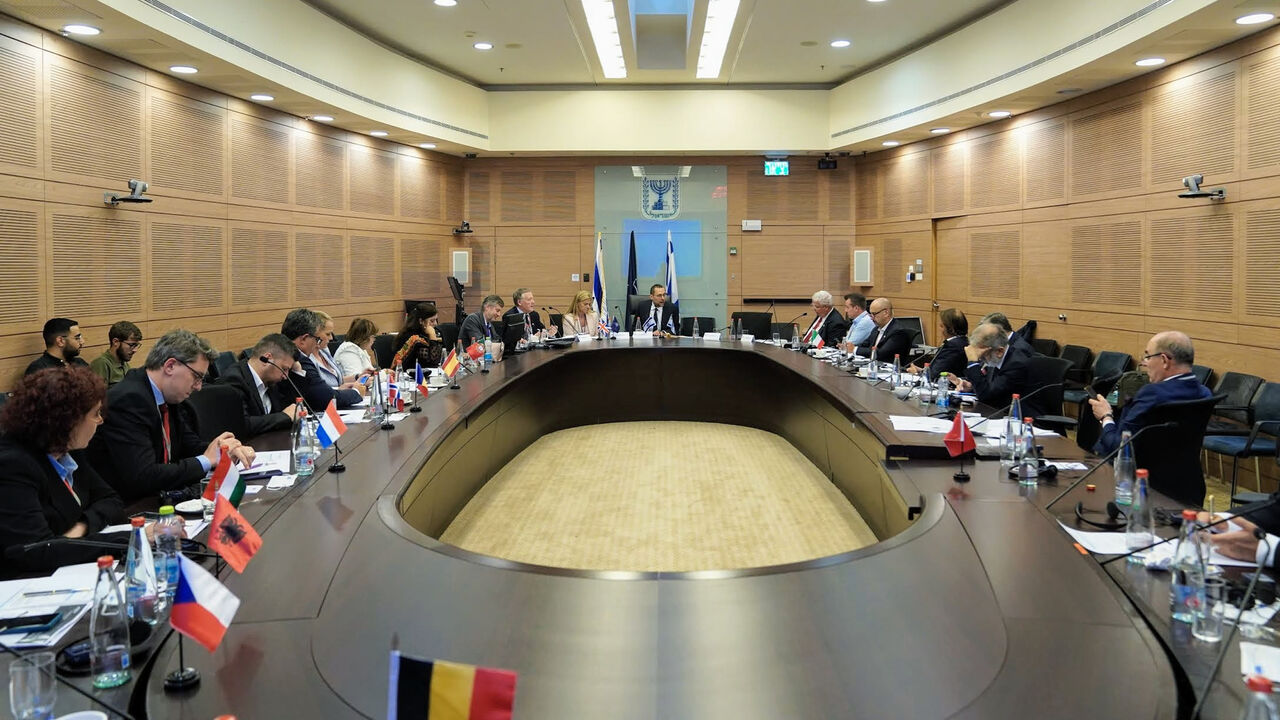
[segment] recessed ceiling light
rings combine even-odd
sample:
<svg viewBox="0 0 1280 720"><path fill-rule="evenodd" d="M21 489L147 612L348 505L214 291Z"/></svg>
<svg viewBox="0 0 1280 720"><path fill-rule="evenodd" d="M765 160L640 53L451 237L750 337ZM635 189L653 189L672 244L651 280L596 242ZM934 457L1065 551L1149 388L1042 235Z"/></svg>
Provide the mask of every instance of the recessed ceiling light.
<svg viewBox="0 0 1280 720"><path fill-rule="evenodd" d="M731 34L739 9L740 0L709 0L706 19L697 62L696 79L714 79L719 77Z"/></svg>
<svg viewBox="0 0 1280 720"><path fill-rule="evenodd" d="M1135 65L1142 67L1158 66L1166 62L1165 58L1157 57L1150 57L1141 59L1135 62Z"/></svg>
<svg viewBox="0 0 1280 720"><path fill-rule="evenodd" d="M622 79L628 76L612 0L581 0L582 7L587 20L590 33L605 79Z"/></svg>
<svg viewBox="0 0 1280 720"><path fill-rule="evenodd" d="M262 93L255 93L250 96L250 99L255 101L262 102L270 102L275 99L273 95Z"/></svg>
<svg viewBox="0 0 1280 720"><path fill-rule="evenodd" d="M899 141L892 140L889 140L882 142L882 145L886 147L895 147L900 145Z"/></svg>
<svg viewBox="0 0 1280 720"><path fill-rule="evenodd" d="M434 149L438 146L434 143L421 143L417 146L424 149Z"/></svg>
<svg viewBox="0 0 1280 720"><path fill-rule="evenodd" d="M476 42L473 46L475 49L484 51L487 50L491 50L493 47L492 43L486 42Z"/></svg>
<svg viewBox="0 0 1280 720"><path fill-rule="evenodd" d="M457 5L457 0L434 0L434 4L438 6L445 7L452 7Z"/></svg>
<svg viewBox="0 0 1280 720"><path fill-rule="evenodd" d="M869 2L876 3L885 2L885 0L866 0Z"/></svg>
<svg viewBox="0 0 1280 720"><path fill-rule="evenodd" d="M851 42L849 40L841 39L831 41L830 46L834 48L845 48L850 46Z"/></svg>
<svg viewBox="0 0 1280 720"><path fill-rule="evenodd" d="M950 133L950 128L946 127L935 127L930 130L931 133L937 135Z"/></svg>
<svg viewBox="0 0 1280 720"><path fill-rule="evenodd" d="M384 137L388 135L388 131L378 130L372 130L369 134L375 137Z"/></svg>
<svg viewBox="0 0 1280 720"><path fill-rule="evenodd" d="M1056 90L1057 94L1073 94L1078 93L1083 91L1083 89L1078 87L1069 87Z"/></svg>
<svg viewBox="0 0 1280 720"><path fill-rule="evenodd" d="M1262 12L1244 15L1235 20L1236 24L1245 25L1259 24L1270 21L1277 17L1272 13Z"/></svg>
<svg viewBox="0 0 1280 720"><path fill-rule="evenodd" d="M197 68L185 65L173 65L175 66L170 66L169 71L180 74L194 74L198 72Z"/></svg>
<svg viewBox="0 0 1280 720"><path fill-rule="evenodd" d="M313 115L310 119L314 121L323 122L331 122L335 119L331 116L325 115Z"/></svg>
<svg viewBox="0 0 1280 720"><path fill-rule="evenodd" d="M81 24L70 24L62 27L62 32L68 34L87 36L99 35L101 31L97 28L92 26Z"/></svg>
<svg viewBox="0 0 1280 720"><path fill-rule="evenodd" d="M999 119L1009 117L1012 113L1006 110L998 110L994 111L987 112L988 117Z"/></svg>

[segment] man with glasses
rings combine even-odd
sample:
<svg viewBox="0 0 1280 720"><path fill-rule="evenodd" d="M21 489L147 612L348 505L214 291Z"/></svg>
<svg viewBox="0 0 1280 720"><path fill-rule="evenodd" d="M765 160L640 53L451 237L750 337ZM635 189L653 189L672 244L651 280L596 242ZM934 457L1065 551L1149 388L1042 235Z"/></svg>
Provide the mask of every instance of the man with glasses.
<svg viewBox="0 0 1280 720"><path fill-rule="evenodd" d="M275 333L264 336L251 350L248 358L227 369L217 382L234 388L241 397L247 437L251 437L271 431L289 429L296 415L296 406L294 392L286 379L286 373L291 372L295 363L292 342L282 334Z"/></svg>
<svg viewBox="0 0 1280 720"><path fill-rule="evenodd" d="M868 312L875 327L857 348L856 355L871 357L873 352L877 361L892 363L895 355L899 355L903 366L907 364L915 333L912 329L894 322L892 302L887 298L880 297L872 301Z"/></svg>
<svg viewBox="0 0 1280 720"><path fill-rule="evenodd" d="M205 445L197 438L195 413L185 400L202 386L215 353L209 343L190 331L178 329L165 333L148 353L144 367L128 371L122 380L108 391L106 419L91 443L89 450L93 466L127 503L168 491L179 490L197 482L217 465L222 447L227 448L232 458L248 468L254 460L254 449L239 442L231 432L224 432Z"/></svg>
<svg viewBox="0 0 1280 720"><path fill-rule="evenodd" d="M823 289L814 293L811 297L811 308L814 313L815 317L811 324L802 336L803 342L807 345L817 346L821 342L822 347L835 347L845 336L848 326L842 315L838 312L833 312L833 299L830 293Z"/></svg>
<svg viewBox="0 0 1280 720"><path fill-rule="evenodd" d="M1094 448L1094 453L1107 454L1119 447L1122 432L1127 431L1135 433L1147 424L1147 414L1158 405L1175 401L1203 399L1211 396L1211 390L1198 381L1191 372L1194 361L1194 350L1191 339L1184 332L1166 331L1154 335L1146 344L1141 363L1151 381L1142 387L1122 409L1121 417L1117 419L1109 402L1101 394L1088 399L1092 412L1102 425L1101 435Z"/></svg>
<svg viewBox="0 0 1280 720"><path fill-rule="evenodd" d="M1029 345L1016 343L1001 326L993 323L982 323L973 331L964 350L967 363L958 387L961 391L974 393L979 402L997 409L1009 405L1014 394L1022 395L1025 399L1022 404L1023 417L1038 417L1045 413L1043 394L1029 397L1032 387L1030 383L1030 369L1032 354Z"/></svg>
<svg viewBox="0 0 1280 720"><path fill-rule="evenodd" d="M293 357L295 364L292 369L293 380L306 403L316 413L323 413L331 400L336 400L337 408L344 409L359 404L367 391L365 385L357 383L351 388L332 388L325 381L316 365L311 358L318 351L326 322L320 314L310 309L298 308L288 313L282 324L281 332L290 342L294 350Z"/></svg>
<svg viewBox="0 0 1280 720"><path fill-rule="evenodd" d="M142 343L142 333L136 325L128 321L119 321L111 326L108 333L110 347L88 364L94 373L103 378L109 388L122 380L126 372L130 369L129 362Z"/></svg>
<svg viewBox="0 0 1280 720"><path fill-rule="evenodd" d="M88 364L79 356L83 343L83 336L77 321L67 318L53 318L46 322L42 332L45 350L42 355L27 366L24 376L49 368L65 367L69 365L87 366Z"/></svg>

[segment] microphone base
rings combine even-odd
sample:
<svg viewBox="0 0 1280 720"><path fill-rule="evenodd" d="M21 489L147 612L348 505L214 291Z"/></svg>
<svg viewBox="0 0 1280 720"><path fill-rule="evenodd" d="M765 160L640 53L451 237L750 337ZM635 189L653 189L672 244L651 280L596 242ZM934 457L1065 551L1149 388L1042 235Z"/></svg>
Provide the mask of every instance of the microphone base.
<svg viewBox="0 0 1280 720"><path fill-rule="evenodd" d="M416 405L409 409L409 412L413 413L417 413L422 411L422 408Z"/></svg>
<svg viewBox="0 0 1280 720"><path fill-rule="evenodd" d="M969 483L971 479L969 474L962 470L953 474L953 478L954 482L961 484Z"/></svg>
<svg viewBox="0 0 1280 720"><path fill-rule="evenodd" d="M181 692L190 690L199 685L201 678L199 672L191 666L170 672L164 677L164 689L168 692Z"/></svg>
<svg viewBox="0 0 1280 720"><path fill-rule="evenodd" d="M395 427L394 423L388 421L381 425L380 428L382 430L393 430Z"/></svg>
<svg viewBox="0 0 1280 720"><path fill-rule="evenodd" d="M331 464L328 470L333 473L340 473L345 472L347 468L343 463L335 461L335 462Z"/></svg>

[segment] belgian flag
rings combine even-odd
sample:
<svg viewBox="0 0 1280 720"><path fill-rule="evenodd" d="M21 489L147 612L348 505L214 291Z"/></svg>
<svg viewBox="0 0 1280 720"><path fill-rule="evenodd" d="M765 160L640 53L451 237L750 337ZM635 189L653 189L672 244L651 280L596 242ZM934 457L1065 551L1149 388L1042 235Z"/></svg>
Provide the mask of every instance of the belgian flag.
<svg viewBox="0 0 1280 720"><path fill-rule="evenodd" d="M390 657L388 720L510 720L512 716L516 681L516 672L441 661L430 661L404 656L398 651L393 650Z"/></svg>

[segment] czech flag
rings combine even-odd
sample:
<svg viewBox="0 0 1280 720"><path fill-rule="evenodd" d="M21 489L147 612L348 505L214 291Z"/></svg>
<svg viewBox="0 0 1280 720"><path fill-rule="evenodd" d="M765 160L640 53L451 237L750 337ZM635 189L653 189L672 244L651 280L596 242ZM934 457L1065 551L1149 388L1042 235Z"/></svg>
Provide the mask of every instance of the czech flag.
<svg viewBox="0 0 1280 720"><path fill-rule="evenodd" d="M456 349L451 351L445 359L441 367L446 376L450 378L454 377L460 365L457 355Z"/></svg>
<svg viewBox="0 0 1280 720"><path fill-rule="evenodd" d="M976 449L975 439L969 427L964 421L962 412L957 412L954 420L952 429L944 436L944 443L953 458Z"/></svg>
<svg viewBox="0 0 1280 720"><path fill-rule="evenodd" d="M422 397L428 396L429 390L424 378L424 374L419 362L415 361L415 383L418 391Z"/></svg>
<svg viewBox="0 0 1280 720"><path fill-rule="evenodd" d="M216 650L240 605L240 600L224 587L215 577L184 555L179 554L179 576L170 618L172 627L176 630L204 646L211 653Z"/></svg>
<svg viewBox="0 0 1280 720"><path fill-rule="evenodd" d="M398 411L403 411L405 406L404 400L399 391L398 385L393 380L388 382L388 405L394 408Z"/></svg>
<svg viewBox="0 0 1280 720"><path fill-rule="evenodd" d="M479 667L442 661L429 661L403 656L394 649L391 653L387 720L509 720L512 716L517 675L512 671Z"/></svg>
<svg viewBox="0 0 1280 720"><path fill-rule="evenodd" d="M347 429L338 412L336 405L336 399L332 399L324 412L320 414L317 436L322 446L326 448L332 446L341 435L345 433Z"/></svg>

